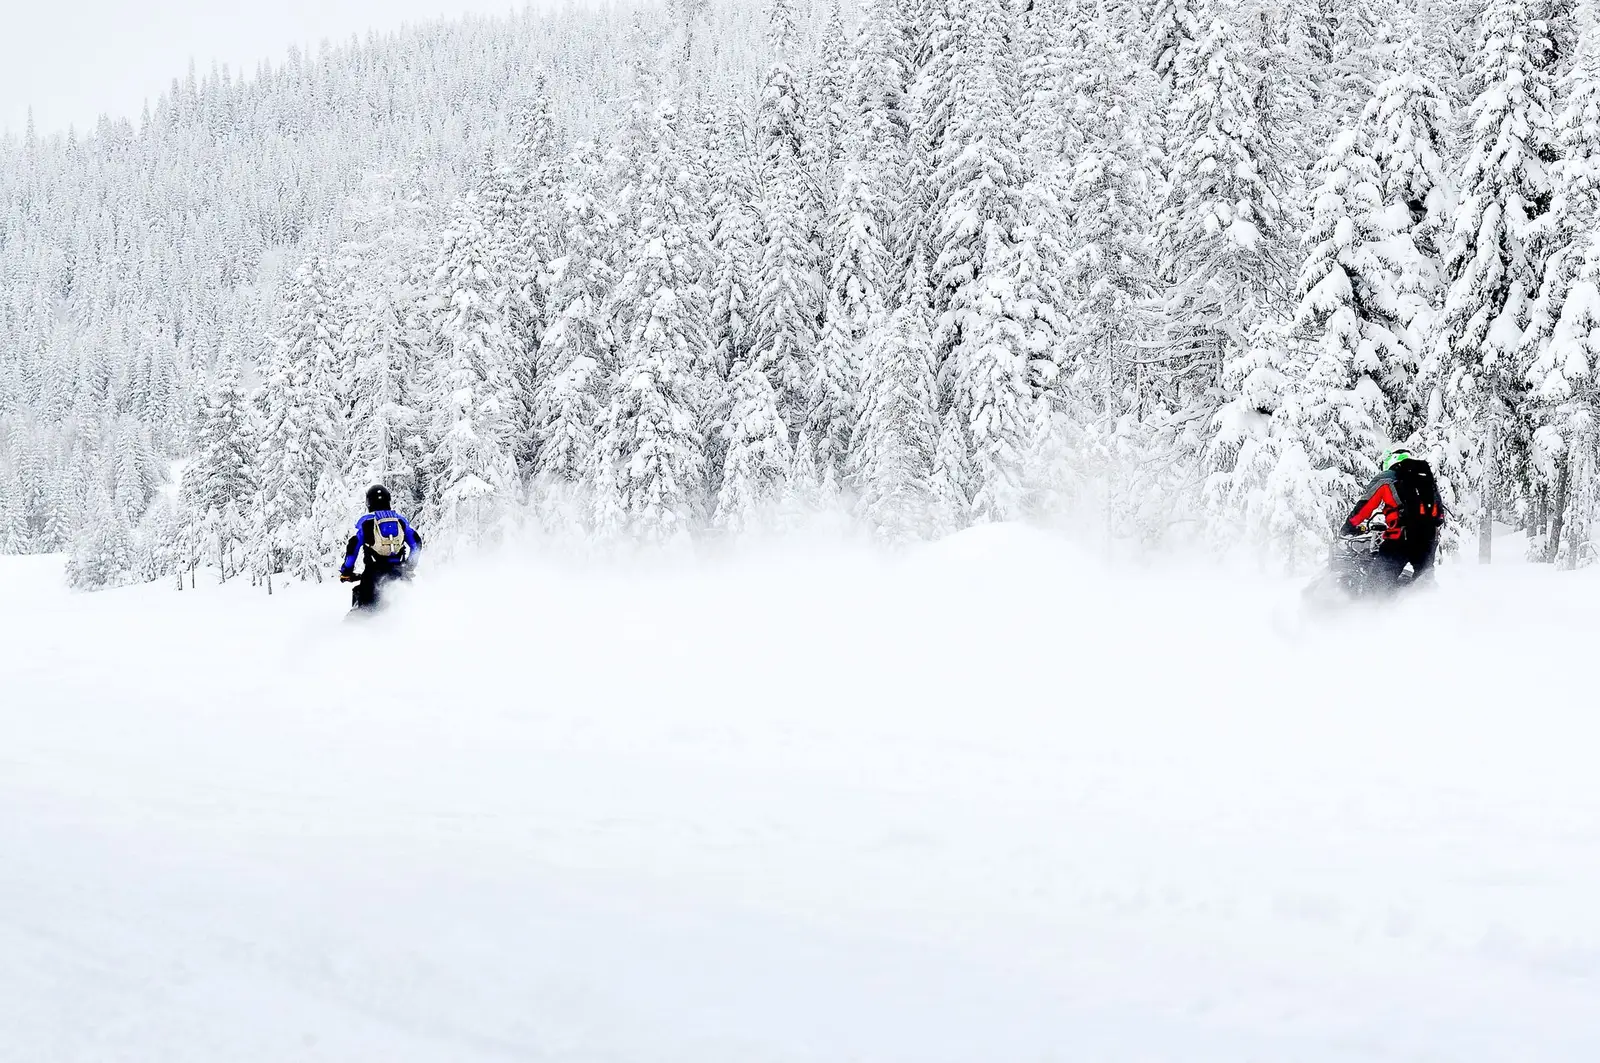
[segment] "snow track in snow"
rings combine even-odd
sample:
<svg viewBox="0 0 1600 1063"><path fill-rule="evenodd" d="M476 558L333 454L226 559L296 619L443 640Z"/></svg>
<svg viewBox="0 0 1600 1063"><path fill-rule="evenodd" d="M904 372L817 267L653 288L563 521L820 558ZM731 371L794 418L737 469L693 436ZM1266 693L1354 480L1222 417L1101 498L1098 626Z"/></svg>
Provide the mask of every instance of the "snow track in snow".
<svg viewBox="0 0 1600 1063"><path fill-rule="evenodd" d="M49 560L0 560L0 1061L575 1060L793 1061L1595 1059L1600 1047L1600 801L1589 655L1597 630L1594 578L1527 567L1449 569L1438 593L1282 636L1271 622L1285 585L1159 568L1110 571L1053 539L991 527L891 560L854 550L777 548L699 564L576 569L502 562L433 572L374 625L341 625L343 587L294 587L271 598L238 586L181 594L149 587L84 596L56 590Z"/></svg>

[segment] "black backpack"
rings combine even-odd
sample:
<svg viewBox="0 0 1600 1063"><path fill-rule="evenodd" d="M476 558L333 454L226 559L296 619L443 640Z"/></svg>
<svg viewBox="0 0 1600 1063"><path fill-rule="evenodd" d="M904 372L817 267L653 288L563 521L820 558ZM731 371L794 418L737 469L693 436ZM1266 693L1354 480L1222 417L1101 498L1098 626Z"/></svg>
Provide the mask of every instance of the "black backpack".
<svg viewBox="0 0 1600 1063"><path fill-rule="evenodd" d="M1427 462L1417 458L1409 458L1392 466L1400 507L1400 522L1402 529L1409 531L1414 528L1420 531L1435 532L1443 520L1443 509L1432 470Z"/></svg>

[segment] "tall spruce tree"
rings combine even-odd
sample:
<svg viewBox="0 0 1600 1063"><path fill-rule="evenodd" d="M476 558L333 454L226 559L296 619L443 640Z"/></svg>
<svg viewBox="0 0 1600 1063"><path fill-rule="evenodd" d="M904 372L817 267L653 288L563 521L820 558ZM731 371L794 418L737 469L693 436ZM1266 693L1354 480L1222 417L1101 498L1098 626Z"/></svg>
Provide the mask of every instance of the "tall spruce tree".
<svg viewBox="0 0 1600 1063"><path fill-rule="evenodd" d="M1548 208L1553 186L1546 157L1551 149L1550 95L1545 57L1549 44L1544 25L1526 0L1491 0L1481 18L1473 80L1478 91L1471 108L1473 132L1461 180L1461 199L1447 256L1450 283L1440 337L1444 380L1454 428L1453 453L1475 452L1475 467L1468 472L1477 489L1481 560L1489 561L1493 513L1522 479L1518 451L1525 451L1530 435L1525 406L1527 366L1519 352L1531 304L1544 274L1532 228Z"/></svg>

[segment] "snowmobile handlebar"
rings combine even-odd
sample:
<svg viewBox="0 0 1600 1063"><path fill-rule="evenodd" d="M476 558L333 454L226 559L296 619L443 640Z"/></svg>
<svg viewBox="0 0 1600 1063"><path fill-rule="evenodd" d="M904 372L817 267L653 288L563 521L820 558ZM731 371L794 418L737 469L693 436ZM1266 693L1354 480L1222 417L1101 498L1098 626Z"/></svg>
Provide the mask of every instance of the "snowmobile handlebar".
<svg viewBox="0 0 1600 1063"><path fill-rule="evenodd" d="M1384 534L1382 530L1375 529L1366 531L1356 535L1340 535L1336 541L1336 546L1341 547L1347 552L1352 554L1376 552L1383 540Z"/></svg>

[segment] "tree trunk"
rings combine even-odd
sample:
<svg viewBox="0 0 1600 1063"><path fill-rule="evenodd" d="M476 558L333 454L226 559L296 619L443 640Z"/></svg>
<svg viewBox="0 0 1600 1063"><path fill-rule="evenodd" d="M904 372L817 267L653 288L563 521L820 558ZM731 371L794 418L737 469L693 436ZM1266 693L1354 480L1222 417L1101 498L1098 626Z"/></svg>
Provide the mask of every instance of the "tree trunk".
<svg viewBox="0 0 1600 1063"><path fill-rule="evenodd" d="M1545 559L1547 563L1554 564L1558 556L1559 546L1564 524L1568 498L1572 459L1570 453L1563 462L1559 471L1554 498L1550 533Z"/></svg>
<svg viewBox="0 0 1600 1063"><path fill-rule="evenodd" d="M1495 507L1497 428L1495 421L1491 419L1485 447L1485 457L1480 496L1479 547L1479 563L1484 566L1492 562L1493 524Z"/></svg>
<svg viewBox="0 0 1600 1063"><path fill-rule="evenodd" d="M1568 489L1568 514L1565 519L1567 539L1569 543L1565 568L1572 571L1578 568L1589 547L1592 518L1594 465L1588 437L1580 437L1569 458L1573 462Z"/></svg>

